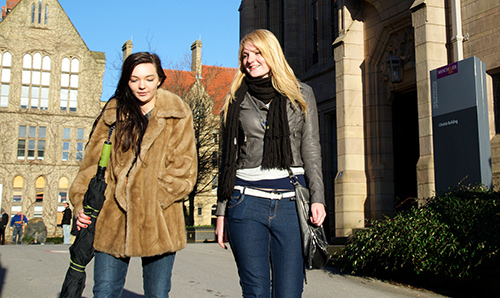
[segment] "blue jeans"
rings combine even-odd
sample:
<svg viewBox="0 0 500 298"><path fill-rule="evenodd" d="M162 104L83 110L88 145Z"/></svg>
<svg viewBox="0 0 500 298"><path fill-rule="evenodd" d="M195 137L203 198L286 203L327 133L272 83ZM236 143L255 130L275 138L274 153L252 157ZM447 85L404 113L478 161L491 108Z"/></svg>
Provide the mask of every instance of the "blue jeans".
<svg viewBox="0 0 500 298"><path fill-rule="evenodd" d="M66 224L64 224L62 225L63 235L63 244L69 244L70 242L70 225Z"/></svg>
<svg viewBox="0 0 500 298"><path fill-rule="evenodd" d="M21 244L22 240L23 232L23 227L21 226L14 226L13 232L12 243L15 244L16 242L16 237L17 239L17 244Z"/></svg>
<svg viewBox="0 0 500 298"><path fill-rule="evenodd" d="M117 258L105 253L96 251L95 255L94 270L94 297L121 297L124 285L130 258ZM151 257L142 257L143 277L143 285L145 297L157 297L168 298L171 287L171 275L175 257L175 253L168 253L163 255Z"/></svg>
<svg viewBox="0 0 500 298"><path fill-rule="evenodd" d="M228 204L227 216L228 220L228 236L238 269L243 297L260 297L289 298L302 297L303 285L305 268L302 254L300 234L295 202L289 199L274 200L246 195L241 195L239 191L235 191Z"/></svg>

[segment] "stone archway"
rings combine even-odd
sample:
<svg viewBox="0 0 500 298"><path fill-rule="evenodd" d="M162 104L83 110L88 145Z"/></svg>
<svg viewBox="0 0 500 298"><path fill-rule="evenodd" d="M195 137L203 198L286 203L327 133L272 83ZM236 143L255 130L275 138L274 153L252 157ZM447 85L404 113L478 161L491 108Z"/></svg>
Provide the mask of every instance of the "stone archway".
<svg viewBox="0 0 500 298"><path fill-rule="evenodd" d="M388 19L383 19L382 13L373 7L365 7L365 35L373 37L365 40L365 50L366 56L363 83L364 94L366 149L367 199L365 205L365 214L367 218L376 219L394 215L396 204L410 196L416 196L417 183L416 176L416 163L418 159L418 115L415 74L414 36L410 12L401 14ZM391 81L387 60L396 56L400 61L402 80L398 81Z"/></svg>

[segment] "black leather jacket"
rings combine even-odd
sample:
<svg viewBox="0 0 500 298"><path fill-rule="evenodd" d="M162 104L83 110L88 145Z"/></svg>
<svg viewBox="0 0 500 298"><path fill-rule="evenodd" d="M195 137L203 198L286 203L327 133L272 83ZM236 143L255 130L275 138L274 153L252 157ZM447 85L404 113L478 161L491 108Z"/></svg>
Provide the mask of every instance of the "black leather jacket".
<svg viewBox="0 0 500 298"><path fill-rule="evenodd" d="M320 147L318 118L316 102L312 88L304 83L300 83L303 96L307 104L307 116L300 110L299 106L294 107L290 101L287 106L287 112L289 123L291 143L291 147L293 156L293 167L303 167L305 171L305 175L311 195L311 203L320 203L325 204L322 170L321 147ZM262 101L253 99L248 92L241 104L240 119L244 135L244 139L240 147L237 163L237 169L257 167L261 165L263 152L265 130L261 124L261 119L267 119L268 108ZM219 215L224 215L227 201L219 201L216 214ZM259 110L262 118L258 116L252 100Z"/></svg>

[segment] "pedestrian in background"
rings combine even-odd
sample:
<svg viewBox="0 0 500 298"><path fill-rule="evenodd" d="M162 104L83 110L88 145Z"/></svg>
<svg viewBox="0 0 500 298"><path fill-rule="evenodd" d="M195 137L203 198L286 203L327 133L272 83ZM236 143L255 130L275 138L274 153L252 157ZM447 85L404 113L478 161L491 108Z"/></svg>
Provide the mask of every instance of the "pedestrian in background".
<svg viewBox="0 0 500 298"><path fill-rule="evenodd" d="M27 217L22 214L21 215L21 211L17 211L17 213L11 220L11 228L13 228L13 232L12 241L13 244L21 244L22 242L23 231L24 225L28 223Z"/></svg>
<svg viewBox="0 0 500 298"><path fill-rule="evenodd" d="M70 244L70 228L72 217L72 212L70 208L68 203L64 203L65 208L63 212L63 215L61 223L63 231L63 243L66 244Z"/></svg>
<svg viewBox="0 0 500 298"><path fill-rule="evenodd" d="M2 207L1 211L2 217L1 215L0 230L0 241L1 245L4 245L5 243L5 230L8 223L9 217L8 215Z"/></svg>
<svg viewBox="0 0 500 298"><path fill-rule="evenodd" d="M176 251L185 247L187 242L183 210L183 199L193 188L197 175L197 157L195 144L192 113L188 105L177 95L159 88L166 78L159 57L155 54L141 52L132 54L125 59L116 91L94 123L79 172L70 189L70 196L77 219L77 229L86 228L92 219L83 213L83 198L92 177L96 172L102 148L113 124L111 157L106 172L106 199L95 224L94 297L120 297L124 286L130 257L142 257L144 293L146 297L168 297L171 285L171 275Z"/></svg>
<svg viewBox="0 0 500 298"><path fill-rule="evenodd" d="M285 57L276 37L269 30L255 30L241 40L239 52L239 70L232 83L230 92L223 107L222 144L222 161L219 173L217 217L216 232L219 244L223 247L226 220L229 240L237 266L244 297L296 298L302 296L305 267L302 251L298 218L294 199L294 185L290 182L289 169L300 183L309 188L311 195L311 222L320 226L326 217L322 174L318 119L315 97L311 88L297 80Z"/></svg>

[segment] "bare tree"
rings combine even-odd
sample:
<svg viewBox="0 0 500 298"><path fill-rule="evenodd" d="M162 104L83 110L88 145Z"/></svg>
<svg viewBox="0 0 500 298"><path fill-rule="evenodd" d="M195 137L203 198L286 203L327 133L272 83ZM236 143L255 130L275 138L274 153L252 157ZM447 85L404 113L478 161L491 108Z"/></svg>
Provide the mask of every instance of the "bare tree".
<svg viewBox="0 0 500 298"><path fill-rule="evenodd" d="M203 66L201 75L191 71L175 70L165 70L167 77L163 87L175 93L185 100L191 108L193 115L194 127L197 153L198 157L198 174L196 183L193 190L188 196L189 206L186 216L186 225L194 225L195 195L209 191L216 187L217 175L217 164L219 153L219 145L218 138L220 123L220 117L219 115L221 102L229 90L229 85L231 80L234 75L234 69L212 66ZM186 54L184 62L175 66L175 69L186 69L186 66L190 59Z"/></svg>

